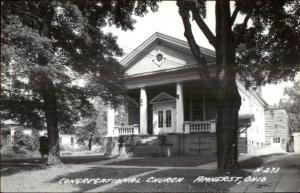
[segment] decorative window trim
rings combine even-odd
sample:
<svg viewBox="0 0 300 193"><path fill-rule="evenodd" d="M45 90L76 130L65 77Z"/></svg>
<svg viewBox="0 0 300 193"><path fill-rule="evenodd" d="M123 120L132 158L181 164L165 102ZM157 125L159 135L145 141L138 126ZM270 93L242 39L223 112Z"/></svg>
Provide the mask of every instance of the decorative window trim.
<svg viewBox="0 0 300 193"><path fill-rule="evenodd" d="M153 58L152 61L153 62L159 67L160 67L166 58L165 58L163 53L162 53L159 49Z"/></svg>

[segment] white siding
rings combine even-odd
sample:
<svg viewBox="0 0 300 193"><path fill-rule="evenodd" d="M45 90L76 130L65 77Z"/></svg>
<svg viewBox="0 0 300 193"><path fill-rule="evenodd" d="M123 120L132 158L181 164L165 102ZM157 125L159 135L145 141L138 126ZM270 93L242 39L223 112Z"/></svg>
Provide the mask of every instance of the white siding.
<svg viewBox="0 0 300 193"><path fill-rule="evenodd" d="M196 63L192 55L187 54L168 47L163 45L154 45L150 50L142 54L140 59L134 63L135 64L126 71L127 75L132 75L142 73L152 72L162 70L170 69L184 66L185 65L192 65L196 64ZM159 50L163 55L165 59L160 66L159 66L152 61L157 54Z"/></svg>

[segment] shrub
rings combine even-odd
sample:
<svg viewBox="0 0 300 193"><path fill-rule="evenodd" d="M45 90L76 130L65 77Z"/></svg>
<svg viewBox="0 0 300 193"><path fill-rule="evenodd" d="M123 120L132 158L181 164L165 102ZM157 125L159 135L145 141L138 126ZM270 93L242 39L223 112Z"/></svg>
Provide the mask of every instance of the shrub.
<svg viewBox="0 0 300 193"><path fill-rule="evenodd" d="M128 142L128 137L126 136L121 135L121 137L120 135L118 139L119 147L123 147L124 144L127 140Z"/></svg>
<svg viewBox="0 0 300 193"><path fill-rule="evenodd" d="M167 137L166 134L159 134L158 138L159 140L160 145L165 145L167 141Z"/></svg>
<svg viewBox="0 0 300 193"><path fill-rule="evenodd" d="M14 139L12 148L15 153L19 153L26 154L29 152L27 151L33 151L37 149L36 144L35 146L35 141L33 137L25 134L21 131L16 131L14 135Z"/></svg>
<svg viewBox="0 0 300 193"><path fill-rule="evenodd" d="M14 152L12 147L14 147L10 144L6 144L1 147L1 151L0 152L1 152L1 156L6 157L14 157L15 153L16 152Z"/></svg>

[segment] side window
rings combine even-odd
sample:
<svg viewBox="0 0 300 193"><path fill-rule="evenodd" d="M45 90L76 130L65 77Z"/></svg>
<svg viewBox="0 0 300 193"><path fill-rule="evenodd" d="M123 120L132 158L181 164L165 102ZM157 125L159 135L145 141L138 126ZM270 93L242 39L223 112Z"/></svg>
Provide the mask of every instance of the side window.
<svg viewBox="0 0 300 193"><path fill-rule="evenodd" d="M59 137L59 143L62 144L62 137Z"/></svg>
<svg viewBox="0 0 300 193"><path fill-rule="evenodd" d="M280 143L280 137L274 137L273 139L273 143Z"/></svg>

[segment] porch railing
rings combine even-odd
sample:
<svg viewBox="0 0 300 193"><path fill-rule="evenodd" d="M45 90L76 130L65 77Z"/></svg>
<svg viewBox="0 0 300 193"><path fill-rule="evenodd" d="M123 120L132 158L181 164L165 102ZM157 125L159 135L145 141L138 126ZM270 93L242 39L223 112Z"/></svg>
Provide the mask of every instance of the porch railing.
<svg viewBox="0 0 300 193"><path fill-rule="evenodd" d="M184 132L187 133L194 133L205 132L209 132L211 133L216 132L216 120L210 120L208 121L188 121L184 122Z"/></svg>
<svg viewBox="0 0 300 193"><path fill-rule="evenodd" d="M116 136L123 135L135 135L139 134L139 126L137 125L126 125L124 126L115 126L114 133Z"/></svg>

